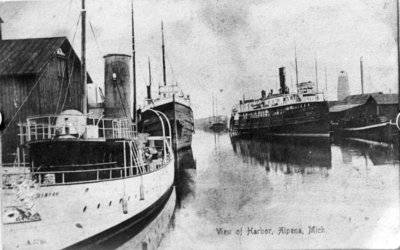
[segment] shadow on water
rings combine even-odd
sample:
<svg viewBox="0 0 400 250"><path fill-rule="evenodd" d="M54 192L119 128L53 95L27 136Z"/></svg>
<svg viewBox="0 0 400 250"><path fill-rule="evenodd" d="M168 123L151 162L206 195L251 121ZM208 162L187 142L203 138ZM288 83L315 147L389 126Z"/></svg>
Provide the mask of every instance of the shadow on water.
<svg viewBox="0 0 400 250"><path fill-rule="evenodd" d="M382 165L394 163L399 161L399 144L393 144L377 142L360 139L352 138L346 139L336 139L332 142L334 146L340 147L343 163L351 163L353 156L362 156L366 159L369 158L374 165Z"/></svg>
<svg viewBox="0 0 400 250"><path fill-rule="evenodd" d="M195 182L196 174L196 161L193 156L192 148L188 148L179 151L176 153L175 162L175 183L177 199L177 208L181 208L186 199L190 197L194 197Z"/></svg>
<svg viewBox="0 0 400 250"><path fill-rule="evenodd" d="M260 164L265 166L266 172L275 171L280 171L286 174L298 173L305 174L309 174L320 171L322 169L330 169L332 165L330 140L327 138L316 138L312 137L308 138L302 137L275 137L262 139L254 138L231 138L233 150L236 154L248 161L255 160Z"/></svg>

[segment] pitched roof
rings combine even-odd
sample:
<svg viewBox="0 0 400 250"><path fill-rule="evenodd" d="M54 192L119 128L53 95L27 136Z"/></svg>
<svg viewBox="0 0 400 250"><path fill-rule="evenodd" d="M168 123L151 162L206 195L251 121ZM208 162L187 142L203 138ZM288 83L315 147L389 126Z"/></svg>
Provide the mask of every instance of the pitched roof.
<svg viewBox="0 0 400 250"><path fill-rule="evenodd" d="M361 94L355 95L351 95L347 96L344 100L338 102L334 105L329 108L329 112L339 112L356 107L362 105L366 103L371 96L379 106L379 104L397 104L398 102L398 94L383 94L382 92L378 92L376 93Z"/></svg>
<svg viewBox="0 0 400 250"><path fill-rule="evenodd" d="M359 106L363 105L361 104L338 104L340 105L331 106L333 107L329 108L329 112L339 112L353 108Z"/></svg>
<svg viewBox="0 0 400 250"><path fill-rule="evenodd" d="M66 37L52 37L50 38L40 38L20 39L0 40L0 76L18 75L35 74L40 73L43 68L58 48L62 47L65 43L72 48L71 45ZM88 74L88 83L93 82Z"/></svg>
<svg viewBox="0 0 400 250"><path fill-rule="evenodd" d="M398 94L391 94L375 93L371 93L372 96L378 104L395 104L399 103Z"/></svg>
<svg viewBox="0 0 400 250"><path fill-rule="evenodd" d="M356 95L350 95L346 97L346 98L342 100L337 102L336 104L329 108L329 112L340 112L346 110L365 104L371 96L371 94L360 94Z"/></svg>
<svg viewBox="0 0 400 250"><path fill-rule="evenodd" d="M366 103L369 98L372 95L370 94L360 94L356 95L350 95L346 97L346 98L339 102L339 104L358 104L362 104Z"/></svg>
<svg viewBox="0 0 400 250"><path fill-rule="evenodd" d="M39 73L44 65L58 48L60 48L66 39L66 37L56 37L52 38L21 39L5 40L0 40L0 61L2 62L0 65L0 75L18 75Z"/></svg>

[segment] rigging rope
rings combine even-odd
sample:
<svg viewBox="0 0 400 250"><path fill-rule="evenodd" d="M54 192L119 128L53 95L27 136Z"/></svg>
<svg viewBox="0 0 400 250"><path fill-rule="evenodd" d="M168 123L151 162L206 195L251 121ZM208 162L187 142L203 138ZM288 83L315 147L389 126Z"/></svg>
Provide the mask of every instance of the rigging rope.
<svg viewBox="0 0 400 250"><path fill-rule="evenodd" d="M93 35L97 48L100 55L103 55L103 53L100 47L96 36L92 25L89 19L89 25L91 29Z"/></svg>
<svg viewBox="0 0 400 250"><path fill-rule="evenodd" d="M72 64L72 69L70 75L68 79L68 84L66 90L66 95L65 93L63 104L62 103L61 109L60 111L64 109L66 101L68 94L68 90L70 86L72 77L74 70L74 64L76 56L74 56L73 59L72 63L71 66Z"/></svg>
<svg viewBox="0 0 400 250"><path fill-rule="evenodd" d="M64 76L64 72L66 72L66 70L68 66L68 62L70 58L71 53L73 49L71 48L68 55L67 60L65 71L63 72L63 80L61 85L60 90L59 98L57 102L57 106L55 112L57 115L59 106L61 99L63 86ZM66 92L63 103L61 107L60 112L63 110L66 100L67 95L68 93L68 89L70 85L72 73L74 69L74 65L75 57L76 57L74 54L72 65L71 63L72 68L71 73L69 78L68 76L68 84L65 91L67 91ZM73 45L77 31L81 15L79 15L78 20L76 24L75 30L72 41L71 42Z"/></svg>
<svg viewBox="0 0 400 250"><path fill-rule="evenodd" d="M117 89L120 99L122 107L126 117L132 118L130 117L130 113L129 116L127 114L123 99L122 98L120 90L118 85L116 82L117 86ZM124 91L125 93L125 90ZM126 93L125 94L126 96Z"/></svg>

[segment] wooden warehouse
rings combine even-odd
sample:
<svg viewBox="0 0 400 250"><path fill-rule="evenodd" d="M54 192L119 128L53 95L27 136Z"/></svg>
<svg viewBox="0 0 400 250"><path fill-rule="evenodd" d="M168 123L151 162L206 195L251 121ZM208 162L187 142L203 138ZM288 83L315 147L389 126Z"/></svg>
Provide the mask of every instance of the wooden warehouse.
<svg viewBox="0 0 400 250"><path fill-rule="evenodd" d="M0 111L3 116L3 123L1 129L2 158L3 162L13 162L16 158L16 150L19 145L18 133L19 133L18 123L26 121L27 116L49 114L57 114L66 109L76 109L82 111L82 96L85 92L81 83L81 63L70 43L66 37L53 37L51 38L43 38L8 40L0 40ZM92 82L88 76L88 83Z"/></svg>
<svg viewBox="0 0 400 250"><path fill-rule="evenodd" d="M395 121L398 110L398 94L384 94L379 92L375 93L354 95L347 96L344 100L338 102L329 109L331 120L333 124L340 124L341 122L360 123L353 126L365 126L379 122Z"/></svg>

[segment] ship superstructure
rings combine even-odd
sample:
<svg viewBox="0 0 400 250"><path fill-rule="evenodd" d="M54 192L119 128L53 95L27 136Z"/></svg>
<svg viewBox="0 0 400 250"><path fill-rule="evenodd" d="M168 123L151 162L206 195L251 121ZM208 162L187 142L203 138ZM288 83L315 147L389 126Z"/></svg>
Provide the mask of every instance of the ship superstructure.
<svg viewBox="0 0 400 250"><path fill-rule="evenodd" d="M293 135L316 136L329 136L329 116L328 105L324 98L323 93L317 93L314 89L314 83L310 82L299 83L297 93L289 93L289 90L285 83L285 68L279 68L280 84L279 94L274 94L272 89L267 96L264 90L261 93L261 98L248 100L240 100L239 104L233 107L230 125L231 134L250 134L273 135Z"/></svg>

